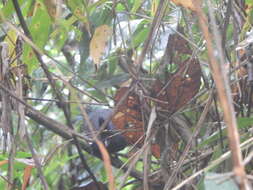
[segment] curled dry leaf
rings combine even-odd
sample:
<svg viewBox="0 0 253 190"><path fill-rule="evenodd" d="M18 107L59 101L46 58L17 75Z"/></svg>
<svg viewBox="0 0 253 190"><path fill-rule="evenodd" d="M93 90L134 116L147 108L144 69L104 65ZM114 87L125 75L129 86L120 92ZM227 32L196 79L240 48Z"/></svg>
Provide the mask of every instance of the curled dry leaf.
<svg viewBox="0 0 253 190"><path fill-rule="evenodd" d="M107 25L102 25L98 27L97 27L91 40L90 45L90 55L96 65L99 65L100 61L101 58L105 50L106 44L108 40L108 38L112 33L112 32L111 28Z"/></svg>
<svg viewBox="0 0 253 190"><path fill-rule="evenodd" d="M156 80L153 86L152 97L153 97L159 101L155 102L157 103L158 107L162 108L170 112L171 113L173 113L181 108L193 98L199 90L200 86L201 70L199 63L197 59L189 59L179 65L179 68L177 72L171 76L166 79L165 82L159 81L161 80Z"/></svg>
<svg viewBox="0 0 253 190"><path fill-rule="evenodd" d="M118 111L114 116L112 120L112 121L116 127L122 134L126 139L129 144L137 144L138 147L141 147L143 145L145 136L144 123L142 119L142 115L140 107L141 107L140 100L138 96L138 95L133 92L130 92L130 93L124 102L119 106ZM121 87L117 92L114 99L116 104L117 103L118 103L123 95L128 91L128 87ZM158 158L160 157L160 147L156 144L152 145L151 146L151 150L153 155Z"/></svg>

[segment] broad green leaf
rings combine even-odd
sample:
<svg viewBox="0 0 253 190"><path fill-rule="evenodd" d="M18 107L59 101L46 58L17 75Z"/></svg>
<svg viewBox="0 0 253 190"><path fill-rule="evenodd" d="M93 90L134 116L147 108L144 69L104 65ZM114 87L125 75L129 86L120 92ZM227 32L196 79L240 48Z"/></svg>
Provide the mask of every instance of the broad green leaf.
<svg viewBox="0 0 253 190"><path fill-rule="evenodd" d="M40 48L43 48L46 43L48 39L50 28L52 23L51 22L50 16L48 14L46 10L46 8L42 2L43 1L37 1L35 5L34 16L33 14L32 21L30 27L29 27L34 41L36 45Z"/></svg>
<svg viewBox="0 0 253 190"><path fill-rule="evenodd" d="M149 29L148 28L147 26L149 22L145 20L135 20L139 23L137 27L133 33L133 34L130 39L130 40L127 41L131 41L130 45L134 46L131 48L135 48L137 47L142 43L143 43L146 38L148 34Z"/></svg>
<svg viewBox="0 0 253 190"><path fill-rule="evenodd" d="M225 178L223 174L211 173L207 173L205 177L204 182L205 190L239 190L239 189L234 181L230 178Z"/></svg>
<svg viewBox="0 0 253 190"><path fill-rule="evenodd" d="M147 37L149 29L148 28L144 28L140 31L135 35L134 35L133 39L133 43L134 47L138 47L140 44L144 42L144 41Z"/></svg>
<svg viewBox="0 0 253 190"><path fill-rule="evenodd" d="M31 24L30 22L29 27L33 40L34 44L35 44L40 48L43 50L48 40L51 25L51 21L50 17L47 12L45 7L41 0L36 1L36 2L34 6L33 15L31 19ZM38 66L38 62L32 49L29 44L25 44L24 49L24 54L23 56L25 64L27 64L28 68L28 72L31 73Z"/></svg>

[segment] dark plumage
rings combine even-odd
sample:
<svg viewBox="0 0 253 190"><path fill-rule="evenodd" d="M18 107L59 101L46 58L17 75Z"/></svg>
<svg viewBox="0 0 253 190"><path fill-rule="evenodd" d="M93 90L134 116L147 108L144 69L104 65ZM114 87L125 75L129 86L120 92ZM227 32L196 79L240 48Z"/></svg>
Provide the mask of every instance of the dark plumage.
<svg viewBox="0 0 253 190"><path fill-rule="evenodd" d="M117 130L117 129L114 124L110 121L103 132L101 133L99 139L103 142L109 153L115 153L123 149L127 146L127 143L125 139ZM95 131L98 131L101 127L104 122L111 116L112 112L112 110L108 109L95 109L89 112L89 118L93 127ZM101 155L98 146L95 142L91 142L91 148L94 155L101 157ZM88 124L84 124L84 129L88 136L90 136L91 131L90 131L88 126L86 125Z"/></svg>

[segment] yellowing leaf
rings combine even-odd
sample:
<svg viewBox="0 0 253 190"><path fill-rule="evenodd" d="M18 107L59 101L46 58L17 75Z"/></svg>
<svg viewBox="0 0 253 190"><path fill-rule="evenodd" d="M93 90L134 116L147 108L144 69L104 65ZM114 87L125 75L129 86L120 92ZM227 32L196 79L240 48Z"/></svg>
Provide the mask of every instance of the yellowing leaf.
<svg viewBox="0 0 253 190"><path fill-rule="evenodd" d="M7 34L7 36L6 36L4 41L8 43L9 50L9 54L11 55L16 52L14 52L15 50L15 48L17 37L16 31L12 30L9 30Z"/></svg>
<svg viewBox="0 0 253 190"><path fill-rule="evenodd" d="M108 38L112 33L112 32L111 28L107 25L102 25L98 27L97 27L91 40L90 45L90 55L93 60L95 64L99 65L100 61L100 59L102 56L105 50L106 44L108 40Z"/></svg>
<svg viewBox="0 0 253 190"><path fill-rule="evenodd" d="M177 5L182 6L188 9L192 9L190 10L195 11L196 10L194 4L193 5L193 0L171 0Z"/></svg>

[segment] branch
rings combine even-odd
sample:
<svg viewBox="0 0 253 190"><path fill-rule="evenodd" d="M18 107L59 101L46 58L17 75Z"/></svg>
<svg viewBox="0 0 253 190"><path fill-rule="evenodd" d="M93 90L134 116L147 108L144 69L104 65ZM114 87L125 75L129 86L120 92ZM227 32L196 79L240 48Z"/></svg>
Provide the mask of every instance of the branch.
<svg viewBox="0 0 253 190"><path fill-rule="evenodd" d="M14 94L1 83L0 84L0 89L1 89L7 93L14 99L22 104L26 107L26 116L30 118L46 128L51 131L67 140L71 140L73 135L75 135L80 138L78 140L82 149L86 151L87 153L91 154L94 156L92 153L92 151L87 143L85 143L84 138L82 135L73 130L69 128L65 125L59 122L54 120L47 116L43 113L38 111L24 101L22 100ZM128 168L125 164L124 166L122 161L114 157L112 159L111 157L112 165L117 168L121 168L123 171L127 171L129 169ZM142 174L139 172L132 170L130 173L131 176L139 180L142 180ZM100 159L102 158L98 157L96 157Z"/></svg>

